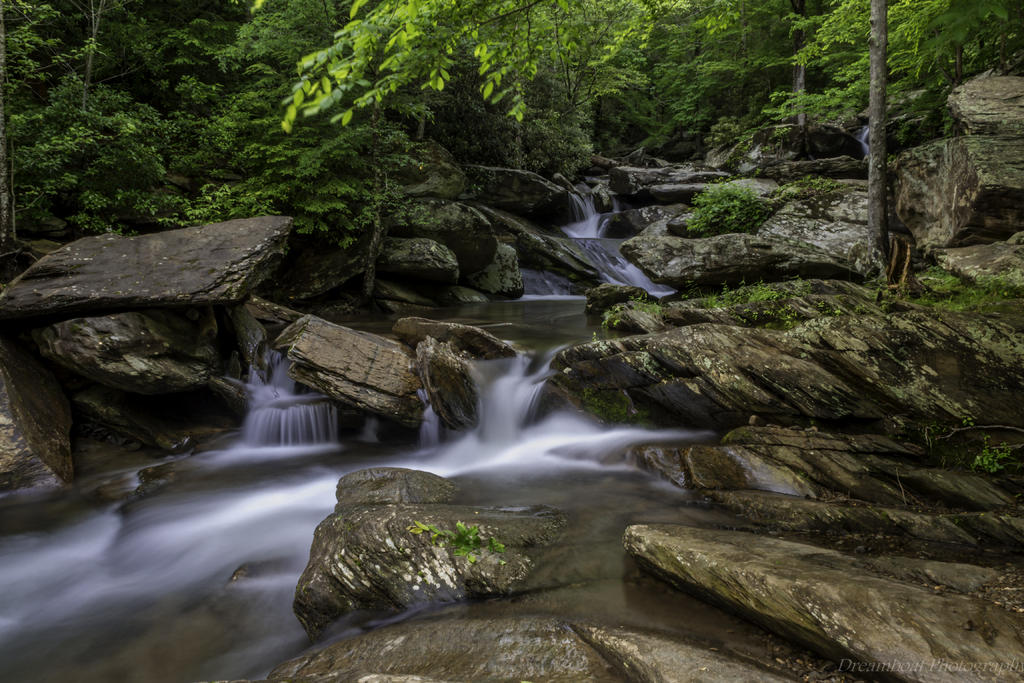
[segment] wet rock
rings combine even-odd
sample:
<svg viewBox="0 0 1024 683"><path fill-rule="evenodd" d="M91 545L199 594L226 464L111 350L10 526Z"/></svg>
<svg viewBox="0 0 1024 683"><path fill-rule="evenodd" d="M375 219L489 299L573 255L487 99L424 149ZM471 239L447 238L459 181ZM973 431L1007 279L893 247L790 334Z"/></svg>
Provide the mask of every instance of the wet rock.
<svg viewBox="0 0 1024 683"><path fill-rule="evenodd" d="M846 315L880 315L884 312L876 304L876 292L857 284L845 281L810 279L752 285L711 296L666 303L662 305L662 318L669 326L684 326L705 323L712 323L781 329L786 329L808 320L824 317L836 317Z"/></svg>
<svg viewBox="0 0 1024 683"><path fill-rule="evenodd" d="M859 153L856 158L849 156L843 156L810 160L803 160L783 161L770 164L759 170L759 176L782 183L793 182L809 176L815 176L839 180L866 180L868 176L868 168L866 159L859 159Z"/></svg>
<svg viewBox="0 0 1024 683"><path fill-rule="evenodd" d="M275 348L282 349L293 363L288 374L295 380L341 402L409 426L418 426L422 417L423 407L416 393L422 386L413 369L413 356L398 343L370 334L335 325L313 316L305 316L288 327L275 342Z"/></svg>
<svg viewBox="0 0 1024 683"><path fill-rule="evenodd" d="M432 199L416 201L402 216L389 219L389 235L393 237L414 238L428 238L442 244L454 253L461 273L472 273L484 269L493 261L497 243L490 220L478 209L463 203Z"/></svg>
<svg viewBox="0 0 1024 683"><path fill-rule="evenodd" d="M387 238L384 242L383 250L376 264L378 272L392 274L410 278L452 284L459 281L459 264L453 250L433 240L426 238Z"/></svg>
<svg viewBox="0 0 1024 683"><path fill-rule="evenodd" d="M297 585L293 610L311 638L315 638L326 625L343 614L356 609L399 609L422 603L510 594L520 588L532 569L534 548L551 542L565 521L561 514L549 507L505 509L437 504L380 504L347 506L343 504L317 527L307 566ZM432 544L430 532L415 535L408 530L417 522L453 532L459 522L478 527L484 547L474 553L473 563L467 556L456 556L454 547ZM491 537L505 545L506 551L500 554L486 550Z"/></svg>
<svg viewBox="0 0 1024 683"><path fill-rule="evenodd" d="M772 673L755 664L727 656L717 651L700 647L657 633L574 623L572 628L582 639L615 665L625 680L649 682L694 681L727 683L737 681L764 681L770 683L781 683L792 678Z"/></svg>
<svg viewBox="0 0 1024 683"><path fill-rule="evenodd" d="M897 159L895 171L895 210L915 238L918 246L925 249L965 246L1006 240L1021 229L1024 219L1024 137L966 136L953 139L936 141L904 152Z"/></svg>
<svg viewBox="0 0 1024 683"><path fill-rule="evenodd" d="M746 282L783 280L795 277L844 278L857 277L852 263L806 243L780 237L742 234L735 233L700 239L686 239L674 236L641 236L625 241L621 247L622 254L643 271L655 282L679 289L695 286L711 286L734 285Z"/></svg>
<svg viewBox="0 0 1024 683"><path fill-rule="evenodd" d="M442 146L430 139L417 144L412 154L414 162L402 166L398 169L397 180L402 186L402 190L408 197L433 197L445 199L457 199L466 188L466 177L452 155Z"/></svg>
<svg viewBox="0 0 1024 683"><path fill-rule="evenodd" d="M368 240L365 235L350 245L344 248L318 237L295 235L290 241L289 252L274 277L260 288L259 293L276 301L301 301L321 296L344 285L364 272Z"/></svg>
<svg viewBox="0 0 1024 683"><path fill-rule="evenodd" d="M246 303L245 307L256 320L266 323L277 325L288 324L302 317L303 313L253 295Z"/></svg>
<svg viewBox="0 0 1024 683"><path fill-rule="evenodd" d="M467 283L474 288L485 293L507 298L514 299L521 297L525 291L517 253L513 247L506 244L499 244L496 250L494 260L484 269L475 273L469 274L466 278Z"/></svg>
<svg viewBox="0 0 1024 683"><path fill-rule="evenodd" d="M248 412L248 396L245 385L237 379L222 377L210 377L205 386L214 394L220 398L227 409L237 417L244 418Z"/></svg>
<svg viewBox="0 0 1024 683"><path fill-rule="evenodd" d="M532 172L512 169L465 164L464 168L477 187L473 198L493 208L508 211L518 215L541 217L564 217L568 215L569 207L569 196L567 190Z"/></svg>
<svg viewBox="0 0 1024 683"><path fill-rule="evenodd" d="M363 635L334 643L317 652L301 656L275 668L268 677L274 681L314 680L320 683L348 683L352 681L590 681L609 682L621 681L620 675L563 621L546 617L508 617L496 619L449 618L409 622L379 629Z"/></svg>
<svg viewBox="0 0 1024 683"><path fill-rule="evenodd" d="M794 240L817 247L837 260L849 264L852 270L862 277L870 277L882 271L883 256L873 248L874 241L867 223L868 205L867 193L847 191L787 203L758 229L758 237L779 237Z"/></svg>
<svg viewBox="0 0 1024 683"><path fill-rule="evenodd" d="M586 291L586 306L585 310L588 315L600 315L617 304L625 303L632 300L648 300L647 291L639 287L604 283Z"/></svg>
<svg viewBox="0 0 1024 683"><path fill-rule="evenodd" d="M669 221L683 214L688 211L688 207L678 204L664 206L647 206L616 213L609 217L602 230L602 236L610 238L625 238L634 236L644 231L653 224L660 221Z"/></svg>
<svg viewBox="0 0 1024 683"><path fill-rule="evenodd" d="M655 186L674 186L703 184L727 177L730 174L699 165L677 165L661 168L644 168L625 166L619 166L609 170L609 188L618 195L633 197L650 197Z"/></svg>
<svg viewBox="0 0 1024 683"><path fill-rule="evenodd" d="M263 368L268 342L267 331L251 311L249 304L227 308L227 312L235 335L237 346L247 367Z"/></svg>
<svg viewBox="0 0 1024 683"><path fill-rule="evenodd" d="M283 253L286 239L292 227L292 218L279 216L243 219L132 237L122 237L111 234L80 239L41 259L0 293L0 319L76 314L113 309L239 303L273 270Z"/></svg>
<svg viewBox="0 0 1024 683"><path fill-rule="evenodd" d="M999 135L1024 136L1024 77L1016 76L999 76L986 74L970 80L954 89L947 100L950 110L962 131L970 135Z"/></svg>
<svg viewBox="0 0 1024 683"><path fill-rule="evenodd" d="M483 329L458 323L437 321L424 318L410 317L399 319L395 324L392 331L399 339L413 347L417 345L429 336L441 342L448 342L455 348L475 359L491 359L513 357L517 354L514 348Z"/></svg>
<svg viewBox="0 0 1024 683"><path fill-rule="evenodd" d="M12 340L0 336L0 491L43 486L61 486L73 479L73 466L70 445L71 411L67 400L54 376L32 356Z"/></svg>
<svg viewBox="0 0 1024 683"><path fill-rule="evenodd" d="M80 375L112 388L143 394L162 394L189 390L204 386L210 377L219 373L220 358L216 346L217 324L211 309L190 309L184 313L169 310L151 309L146 311L121 313L98 317L76 318L33 330L33 337L43 356Z"/></svg>
<svg viewBox="0 0 1024 683"><path fill-rule="evenodd" d="M428 402L445 426L454 430L462 430L469 429L476 425L478 418L477 408L479 397L476 383L469 363L458 355L452 345L446 342L439 342L432 337L428 337L416 347L417 368Z"/></svg>
<svg viewBox="0 0 1024 683"><path fill-rule="evenodd" d="M697 195L702 193L709 186L704 183L688 183L682 184L671 183L665 184L652 185L646 189L649 194L655 201L668 204L690 204Z"/></svg>
<svg viewBox="0 0 1024 683"><path fill-rule="evenodd" d="M427 308L432 308L436 306L436 301L422 293L422 289L388 280L377 278L374 285L374 297L380 304L382 300L389 302L396 302L400 304L409 304L414 307ZM390 310L385 305L385 310ZM401 307L394 310L402 310Z"/></svg>
<svg viewBox="0 0 1024 683"><path fill-rule="evenodd" d="M1016 407L1020 386L1024 386L1024 337L1011 321L943 312L940 318L930 311L876 316L865 315L817 318L785 331L708 324L694 325L657 334L585 343L562 351L552 363L557 372L548 385L571 402L589 392L621 392L629 403L649 412L656 421L734 428L746 423L752 413L778 423L812 419L875 422L880 425L911 420L957 424L966 416L986 423L1024 426L1024 417Z"/></svg>
<svg viewBox="0 0 1024 683"><path fill-rule="evenodd" d="M1012 286L1024 288L1024 232L1019 232L1005 242L997 242L989 244L949 249L940 249L933 252L936 262L943 268L966 280L978 282L993 278L997 278Z"/></svg>
<svg viewBox="0 0 1024 683"><path fill-rule="evenodd" d="M491 300L488 296L474 289L467 287L455 285L441 288L435 291L433 297L437 304L443 306L456 306L465 304L482 303L486 303Z"/></svg>
<svg viewBox="0 0 1024 683"><path fill-rule="evenodd" d="M722 184L727 187L731 187L749 189L759 197L767 197L779 188L779 183L772 179L768 178L741 178L728 181Z"/></svg>
<svg viewBox="0 0 1024 683"><path fill-rule="evenodd" d="M664 320L660 306L647 303L640 301L632 300L627 302L613 305L603 316L602 326L620 332L635 334L646 334L658 332L668 329L670 325Z"/></svg>
<svg viewBox="0 0 1024 683"><path fill-rule="evenodd" d="M94 386L74 394L71 401L76 415L89 422L95 423L123 437L170 452L185 452L195 447L202 441L221 434L227 430L237 428L237 419L219 413L195 392L168 396L142 396L100 386Z"/></svg>
<svg viewBox="0 0 1024 683"><path fill-rule="evenodd" d="M340 478L336 487L337 512L348 506L367 505L405 504L437 504L450 503L456 493L456 486L448 479L426 472L402 468L388 467L375 467L352 472Z"/></svg>
<svg viewBox="0 0 1024 683"><path fill-rule="evenodd" d="M583 286L599 282L598 273L583 252L570 239L550 234L528 221L509 213L481 206L480 210L493 222L494 228L503 243L513 246L517 253L520 266L557 274Z"/></svg>
<svg viewBox="0 0 1024 683"><path fill-rule="evenodd" d="M646 568L679 588L735 611L777 633L801 643L834 660L850 659L856 662L918 664L898 670L897 677L908 681L1006 680L1001 672L986 671L986 664L1024 659L1024 621L989 603L959 595L938 595L924 588L871 575L857 569L856 560L835 551L746 533L699 529L670 525L638 525L626 529L625 548ZM928 667L937 660L977 667L938 672ZM970 630L964 628L968 621L979 626Z"/></svg>
<svg viewBox="0 0 1024 683"><path fill-rule="evenodd" d="M915 512L902 507L840 504L757 491L706 491L705 496L758 524L785 531L812 532L842 535L850 533L895 535L942 543L1015 549L1024 547L1024 519L1008 514L988 512L968 512L935 514Z"/></svg>
<svg viewBox="0 0 1024 683"><path fill-rule="evenodd" d="M987 583L997 580L1001 574L997 570L963 563L944 562L904 557L880 557L867 560L867 565L876 571L895 576L902 580L931 585L944 585L963 593L974 592Z"/></svg>

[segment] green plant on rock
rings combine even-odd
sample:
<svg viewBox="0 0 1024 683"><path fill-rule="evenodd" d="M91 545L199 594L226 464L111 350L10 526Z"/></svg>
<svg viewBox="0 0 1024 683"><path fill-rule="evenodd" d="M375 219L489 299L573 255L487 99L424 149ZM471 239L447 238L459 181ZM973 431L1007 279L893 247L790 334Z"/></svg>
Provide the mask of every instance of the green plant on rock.
<svg viewBox="0 0 1024 683"><path fill-rule="evenodd" d="M924 293L918 297L910 299L916 304L956 311L986 312L998 309L1002 302L1020 299L1024 299L1024 286L1003 277L990 277L978 278L975 282L966 281L936 265L918 275L918 279L925 289Z"/></svg>
<svg viewBox="0 0 1024 683"><path fill-rule="evenodd" d="M816 176L807 176L801 179L782 185L772 193L772 199L779 203L783 203L796 200L807 200L820 197L827 197L840 192L845 188L843 184L833 179Z"/></svg>
<svg viewBox="0 0 1024 683"><path fill-rule="evenodd" d="M604 312L601 325L604 330L616 329L622 321L622 313L627 310L633 310L659 318L663 315L663 308L658 301L653 301L644 296L635 296L625 303L616 304Z"/></svg>
<svg viewBox="0 0 1024 683"><path fill-rule="evenodd" d="M410 533L417 535L427 532L431 533L431 542L435 545L441 547L448 545L453 549L454 555L466 557L469 563L475 563L478 559L477 555L484 546L484 541L480 535L479 525L468 526L460 521L456 522L455 530L440 529L434 525L415 520L407 529ZM490 537L486 544L486 551L493 553L500 554L505 552L505 546L494 537ZM501 559L500 564L506 564Z"/></svg>
<svg viewBox="0 0 1024 683"><path fill-rule="evenodd" d="M769 205L764 201L750 188L725 184L711 186L692 200L695 210L687 226L688 232L705 237L731 233L753 233L768 217L771 211Z"/></svg>
<svg viewBox="0 0 1024 683"><path fill-rule="evenodd" d="M997 445L991 445L989 435L984 435L982 452L976 455L971 465L972 470L995 474L1003 471L1014 462L1012 446L1004 442ZM1021 464L1017 462L1015 468L1020 469Z"/></svg>

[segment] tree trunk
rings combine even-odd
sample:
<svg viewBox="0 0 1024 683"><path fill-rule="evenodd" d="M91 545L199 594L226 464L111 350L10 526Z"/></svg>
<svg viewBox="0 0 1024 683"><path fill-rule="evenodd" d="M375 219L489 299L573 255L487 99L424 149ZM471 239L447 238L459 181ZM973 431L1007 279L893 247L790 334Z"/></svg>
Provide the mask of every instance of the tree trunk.
<svg viewBox="0 0 1024 683"><path fill-rule="evenodd" d="M886 95L888 77L887 62L887 0L871 0L870 81L869 124L870 149L869 154L869 227L877 248L881 254L888 256L887 188Z"/></svg>
<svg viewBox="0 0 1024 683"><path fill-rule="evenodd" d="M366 305L372 301L376 280L376 261L379 257L382 250L385 236L385 227L382 214L383 195L386 189L384 185L385 181L381 167L380 152L381 137L380 132L380 122L381 116L379 103L375 103L372 118L372 136L371 163L373 167L373 199L372 222L370 228L371 232L364 260L364 273L361 297L361 304Z"/></svg>
<svg viewBox="0 0 1024 683"><path fill-rule="evenodd" d="M6 35L3 11L3 2L0 0L0 255L9 252L13 247L15 239L12 192L10 180L10 168L7 151L6 115L5 110L5 91L7 79L6 66Z"/></svg>
<svg viewBox="0 0 1024 683"><path fill-rule="evenodd" d="M802 93L806 91L806 65L795 62L793 73L793 93ZM805 44L806 36L805 32L802 28L794 31L794 57L797 57ZM791 4L795 13L802 19L806 17L806 5L805 0L791 0ZM807 114L802 111L797 114L796 121L801 128L805 128L807 124Z"/></svg>

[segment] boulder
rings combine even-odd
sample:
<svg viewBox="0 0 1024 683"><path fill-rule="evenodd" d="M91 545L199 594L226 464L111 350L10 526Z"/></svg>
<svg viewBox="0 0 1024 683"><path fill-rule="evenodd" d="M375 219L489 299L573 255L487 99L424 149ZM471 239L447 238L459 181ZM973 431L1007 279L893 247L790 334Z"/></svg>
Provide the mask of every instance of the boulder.
<svg viewBox="0 0 1024 683"><path fill-rule="evenodd" d="M341 499L335 513L317 526L308 564L298 582L293 609L311 638L315 638L328 623L354 609L400 609L427 602L506 595L520 588L532 569L534 548L551 542L566 520L553 508L485 508L444 504L451 491L439 487L428 486L424 503L393 502L382 503L375 494L372 503L348 505ZM450 544L434 540L431 533L412 533L421 525L454 532L459 522L476 527L483 546L458 555ZM379 488L375 482L369 481L347 489L356 489L345 498L365 499L359 488ZM399 502L413 485L390 483L387 488L399 492ZM501 553L488 550L492 538L506 547ZM416 476L396 471L394 479Z"/></svg>
<svg viewBox="0 0 1024 683"><path fill-rule="evenodd" d="M648 187L647 190L653 200L665 204L690 204L697 195L702 193L709 186L704 183L687 183L683 184L671 183L666 184L659 184Z"/></svg>
<svg viewBox="0 0 1024 683"><path fill-rule="evenodd" d="M984 74L953 89L948 99L948 105L953 116L962 131L969 135L1003 135L1024 137L1024 76L1003 76Z"/></svg>
<svg viewBox="0 0 1024 683"><path fill-rule="evenodd" d="M457 306L465 304L486 303L490 301L490 297L472 288L456 285L440 288L434 292L433 297L436 302L439 306Z"/></svg>
<svg viewBox="0 0 1024 683"><path fill-rule="evenodd" d="M735 285L746 282L787 280L796 277L831 278L848 278L856 276L852 264L817 247L798 241L781 237L731 233L708 238L688 239L670 235L658 236L640 235L621 244L621 253L655 282L679 289L693 287Z"/></svg>
<svg viewBox="0 0 1024 683"><path fill-rule="evenodd" d="M248 367L264 368L268 342L267 331L251 311L249 304L227 308L228 316L235 334L236 342L242 358Z"/></svg>
<svg viewBox="0 0 1024 683"><path fill-rule="evenodd" d="M633 286L605 283L586 291L586 304L585 311L587 315L600 315L616 305L634 300L648 301L649 295L643 288Z"/></svg>
<svg viewBox="0 0 1024 683"><path fill-rule="evenodd" d="M896 679L910 681L1006 681L997 664L1024 660L1024 620L990 603L958 595L944 595L925 588L878 576L859 569L856 560L836 551L747 533L700 529L671 525L638 525L627 528L624 541L628 551L645 568L679 588L734 611L833 660L863 666L889 666L879 670ZM935 662L946 662L956 668L935 667Z"/></svg>
<svg viewBox="0 0 1024 683"><path fill-rule="evenodd" d="M431 320L424 318L408 317L397 320L392 331L398 338L410 346L415 347L429 336L441 342L448 342L456 349L476 359L492 359L513 357L517 354L514 348L483 329L463 324Z"/></svg>
<svg viewBox="0 0 1024 683"><path fill-rule="evenodd" d="M136 308L240 303L274 268L283 253L292 222L290 217L269 216L237 220L132 237L125 237L109 234L80 239L41 259L0 293L0 319L7 319L77 314L97 311Z"/></svg>
<svg viewBox="0 0 1024 683"><path fill-rule="evenodd" d="M315 681L319 683L436 683L456 681L593 681L601 683L614 683L622 680L620 673L575 633L566 622L555 618L526 616L495 618L446 618L414 621L390 626L334 643L319 651L304 655L278 666L268 675L271 681Z"/></svg>
<svg viewBox="0 0 1024 683"><path fill-rule="evenodd" d="M411 308L432 308L436 306L436 301L422 293L423 289L387 280L376 278L374 285L373 297L380 303L384 301L410 305ZM389 310L385 305L385 310Z"/></svg>
<svg viewBox="0 0 1024 683"><path fill-rule="evenodd" d="M1024 427L1024 415L1018 409L1019 386L1024 386L1024 337L1011 318L1002 321L986 317L943 312L940 318L930 311L900 313L884 316L863 315L816 318L785 331L712 324L694 325L651 335L590 342L561 351L552 362L556 372L548 385L573 403L583 396L617 398L649 413L658 421L732 428L745 424L751 414L765 416L775 423L819 421L856 421L894 430L907 421L959 424L967 417L982 423Z"/></svg>
<svg viewBox="0 0 1024 683"><path fill-rule="evenodd" d="M941 140L908 150L899 155L895 169L895 210L915 238L918 246L925 249L965 246L1006 240L1024 226L1024 137L968 136L948 140Z"/></svg>
<svg viewBox="0 0 1024 683"><path fill-rule="evenodd" d="M689 207L679 204L664 206L647 206L628 210L613 214L602 227L601 236L611 238L625 238L634 236L643 232L653 224L662 221L670 221L686 213Z"/></svg>
<svg viewBox="0 0 1024 683"><path fill-rule="evenodd" d="M210 377L219 373L220 359L216 344L217 324L211 309L189 309L185 312L157 309L144 311L112 314L105 316L72 319L34 330L32 335L43 356L76 373L111 388L142 394L161 394L191 390L205 385Z"/></svg>
<svg viewBox="0 0 1024 683"><path fill-rule="evenodd" d="M760 177L774 180L781 183L797 181L808 176L816 176L839 180L866 180L868 176L868 168L866 159L861 159L859 157L844 156L806 160L779 161L765 166L758 171Z"/></svg>
<svg viewBox="0 0 1024 683"><path fill-rule="evenodd" d="M469 363L457 354L452 345L446 342L439 342L432 337L428 337L416 347L417 368L429 404L445 426L454 430L463 430L472 428L477 424L479 395L475 379Z"/></svg>
<svg viewBox="0 0 1024 683"><path fill-rule="evenodd" d="M416 202L400 216L389 218L389 235L393 237L416 238L429 238L444 245L454 253L461 273L472 273L484 269L493 261L497 243L490 220L476 208L463 203L432 199L424 199Z"/></svg>
<svg viewBox="0 0 1024 683"><path fill-rule="evenodd" d="M520 267L534 269L562 276L584 288L588 285L598 284L600 277L586 255L573 241L567 238L550 234L528 221L504 211L479 207L493 223L495 230L502 242L514 247L517 253Z"/></svg>
<svg viewBox="0 0 1024 683"><path fill-rule="evenodd" d="M450 503L458 488L447 479L431 473L403 468L389 467L375 467L356 471L345 475L339 479L336 489L337 511L349 506L366 505Z"/></svg>
<svg viewBox="0 0 1024 683"><path fill-rule="evenodd" d="M794 124L781 124L760 129L747 141L741 142L726 152L716 152L714 161L720 166L726 166L744 174L763 169L778 164L807 159L819 159L846 156L860 158L863 154L860 142L844 130L829 125L813 125L804 127Z"/></svg>
<svg viewBox="0 0 1024 683"><path fill-rule="evenodd" d="M449 151L432 140L426 140L417 144L412 153L412 163L404 165L398 169L396 179L402 186L402 190L408 197L431 197L445 199L457 199L466 188L466 176Z"/></svg>
<svg viewBox="0 0 1024 683"><path fill-rule="evenodd" d="M496 251L494 261L484 269L466 276L466 282L472 287L480 291L497 296L513 299L523 296L524 286L517 253L513 247L506 244L499 244Z"/></svg>
<svg viewBox="0 0 1024 683"><path fill-rule="evenodd" d="M732 187L748 189L759 197L767 197L779 188L779 183L771 178L740 178L728 181L722 184L727 187Z"/></svg>
<svg viewBox="0 0 1024 683"><path fill-rule="evenodd" d="M654 186L703 184L727 177L730 174L699 165L676 165L660 168L646 168L623 166L612 168L609 172L609 184L611 191L619 195L631 197L649 197Z"/></svg>
<svg viewBox="0 0 1024 683"><path fill-rule="evenodd" d="M459 264L455 254L446 246L428 238L387 238L384 243L382 252L376 263L377 271L381 273L387 273L414 279L453 284L457 283L459 278Z"/></svg>
<svg viewBox="0 0 1024 683"><path fill-rule="evenodd" d="M789 202L762 224L757 233L759 237L780 237L815 246L839 261L849 264L852 270L862 277L871 277L882 271L884 256L873 246L875 241L867 222L868 208L867 194L859 191L844 191Z"/></svg>
<svg viewBox="0 0 1024 683"><path fill-rule="evenodd" d="M1020 232L1004 242L948 249L937 249L932 253L936 261L942 268L964 279L975 282L997 279L1011 286L1024 289L1024 232Z"/></svg>
<svg viewBox="0 0 1024 683"><path fill-rule="evenodd" d="M823 533L838 536L854 534L901 536L936 543L1017 550L1024 547L1024 518L1005 513L988 512L922 513L900 506L852 505L759 491L741 490L706 490L704 496L755 523L773 529L804 533Z"/></svg>
<svg viewBox="0 0 1024 683"><path fill-rule="evenodd" d="M62 486L73 479L73 465L70 446L71 411L67 400L54 376L32 356L11 339L0 336L0 491L43 486Z"/></svg>
<svg viewBox="0 0 1024 683"><path fill-rule="evenodd" d="M364 272L368 239L366 235L344 248L319 237L296 235L292 239L287 256L273 277L260 288L260 293L277 301L301 301L318 297L339 288Z"/></svg>
<svg viewBox="0 0 1024 683"><path fill-rule="evenodd" d="M476 165L465 165L464 168L476 187L472 198L492 208L508 211L521 216L542 217L567 217L569 213L569 194L566 189L555 184L532 172L520 170Z"/></svg>
<svg viewBox="0 0 1024 683"><path fill-rule="evenodd" d="M275 348L282 349L292 363L288 374L295 380L341 402L408 426L417 426L422 419L423 407L417 393L422 384L413 370L413 359L410 353L398 343L367 333L332 324L313 316L304 316L282 332L275 342Z"/></svg>

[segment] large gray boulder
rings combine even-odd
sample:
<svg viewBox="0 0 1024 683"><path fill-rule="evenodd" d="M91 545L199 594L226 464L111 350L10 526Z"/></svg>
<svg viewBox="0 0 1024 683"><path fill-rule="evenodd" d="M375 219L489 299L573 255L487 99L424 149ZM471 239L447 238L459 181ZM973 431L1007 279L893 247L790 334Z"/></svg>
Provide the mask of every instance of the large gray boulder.
<svg viewBox="0 0 1024 683"><path fill-rule="evenodd" d="M982 282L996 278L1012 286L1024 289L1024 232L1019 232L1005 242L997 242L989 244L947 249L937 249L933 254L938 264L943 268L964 279L975 282Z"/></svg>
<svg viewBox="0 0 1024 683"><path fill-rule="evenodd" d="M499 244L496 251L494 260L484 269L475 273L468 274L465 279L470 286L482 292L506 298L515 299L521 297L524 292L524 285L517 252L513 247L506 244Z"/></svg>
<svg viewBox="0 0 1024 683"><path fill-rule="evenodd" d="M897 159L895 170L895 210L914 236L919 247L926 249L966 246L1008 239L1024 226L1024 137L966 136L953 139L936 141L904 152Z"/></svg>
<svg viewBox="0 0 1024 683"><path fill-rule="evenodd" d="M354 609L399 609L426 602L506 595L520 588L533 567L533 548L552 542L566 519L551 507L505 509L450 505L452 489L426 483L417 472L391 471L389 479L413 478L415 483L405 486L392 481L386 489L397 493L391 501L385 501L375 476L338 487L348 493L338 500L337 510L316 528L308 565L300 578L295 592L294 611L311 638L315 638L328 623ZM417 523L444 531L455 531L459 522L476 527L484 546L467 554L455 555L456 548L433 541L431 532L414 534ZM504 553L487 550L491 538L505 546ZM372 497L359 492L365 487L373 490Z"/></svg>
<svg viewBox="0 0 1024 683"><path fill-rule="evenodd" d="M275 347L283 350L292 363L288 374L295 380L343 403L409 426L417 426L422 419L423 407L417 392L422 386L414 370L413 356L402 345L387 339L330 323L314 316L304 316L284 330L275 342Z"/></svg>
<svg viewBox="0 0 1024 683"><path fill-rule="evenodd" d="M1024 661L1024 619L987 602L963 596L938 594L926 588L872 574L859 568L857 560L836 551L747 533L699 529L673 525L638 525L627 528L624 545L643 567L683 590L737 612L768 629L803 644L835 661L888 667L887 677L907 681L1006 681L1009 670L998 668L998 664ZM955 668L936 666L936 662L954 664Z"/></svg>
<svg viewBox="0 0 1024 683"><path fill-rule="evenodd" d="M747 282L787 280L794 277L843 278L857 277L853 264L846 259L804 242L773 235L755 235L733 233L707 238L688 239L670 235L640 235L621 244L621 253L657 283L680 289L691 287L734 285Z"/></svg>
<svg viewBox="0 0 1024 683"><path fill-rule="evenodd" d="M378 272L403 276L409 278L451 284L457 283L459 278L459 265L455 252L433 239L421 238L389 238L384 241L383 250L376 263Z"/></svg>
<svg viewBox="0 0 1024 683"><path fill-rule="evenodd" d="M340 287L364 272L368 240L366 234L345 248L317 237L295 235L291 241L287 256L272 278L265 282L259 291L277 301L300 301L317 297Z"/></svg>
<svg viewBox="0 0 1024 683"><path fill-rule="evenodd" d="M954 89L948 99L948 104L953 116L963 131L970 135L999 135L1024 136L1024 76L1001 76L986 74L970 80Z"/></svg>
<svg viewBox="0 0 1024 683"><path fill-rule="evenodd" d="M464 168L474 183L473 199L496 209L508 211L521 216L548 217L565 217L569 211L569 195L566 189L532 172L513 169L475 165L465 165Z"/></svg>
<svg viewBox="0 0 1024 683"><path fill-rule="evenodd" d="M431 199L424 199L413 203L410 209L389 220L389 235L393 237L418 238L429 238L444 245L454 253L458 262L460 273L472 273L483 269L493 261L497 243L490 220L476 208L463 203Z"/></svg>
<svg viewBox="0 0 1024 683"><path fill-rule="evenodd" d="M133 237L106 235L84 238L69 244L41 259L0 293L0 319L78 314L88 312L136 308L240 303L271 272L283 253L292 222L291 217L270 216L236 220Z"/></svg>
<svg viewBox="0 0 1024 683"><path fill-rule="evenodd" d="M184 391L204 386L209 379L220 372L220 356L217 346L217 321L209 308L178 311L155 309L84 318L75 318L33 330L33 337L43 356L76 373L109 387L141 394L160 394Z"/></svg>
<svg viewBox="0 0 1024 683"><path fill-rule="evenodd" d="M514 348L483 329L465 324L439 321L415 317L408 317L397 320L392 331L398 338L410 346L415 347L429 336L441 342L448 342L455 348L475 359L491 359L513 357L517 354Z"/></svg>
<svg viewBox="0 0 1024 683"><path fill-rule="evenodd" d="M417 368L429 403L444 425L453 430L465 430L475 426L478 419L478 407L479 395L474 375L468 362L457 353L451 344L428 337L419 343L416 350Z"/></svg>
<svg viewBox="0 0 1024 683"><path fill-rule="evenodd" d="M844 191L789 202L766 221L758 230L758 237L781 237L817 247L837 260L848 264L854 272L863 277L870 277L882 271L884 257L874 246L875 241L868 225L868 199L866 193L857 191Z"/></svg>
<svg viewBox="0 0 1024 683"><path fill-rule="evenodd" d="M776 423L807 423L811 420L853 420L895 429L908 420L959 425L966 417L981 423L1024 427L1024 416L1018 408L1020 387L1024 385L1024 335L1011 318L1002 321L982 316L910 312L887 315L828 316L811 320L785 331L714 324L699 324L650 335L589 342L562 351L552 363L557 372L549 381L549 387L576 404L583 398L625 403L656 421L733 428L745 424L753 413Z"/></svg>
<svg viewBox="0 0 1024 683"><path fill-rule="evenodd" d="M660 168L647 168L624 166L615 167L609 170L609 185L611 190L619 195L631 197L649 197L653 194L654 188L664 188L658 192L663 194L670 191L665 189L674 186L702 186L706 183L728 177L728 173L697 165L679 165ZM686 199L676 199L666 196L661 201L688 201L694 192L686 192Z"/></svg>
<svg viewBox="0 0 1024 683"><path fill-rule="evenodd" d="M0 491L39 486L62 486L73 479L73 466L70 445L71 411L67 400L54 376L32 356L10 339L0 336Z"/></svg>
<svg viewBox="0 0 1024 683"><path fill-rule="evenodd" d="M457 199L464 191L467 183L466 176L453 157L444 147L431 140L427 140L418 144L412 153L412 163L404 165L397 170L397 180L402 186L402 190L408 197L432 197L444 199Z"/></svg>
<svg viewBox="0 0 1024 683"><path fill-rule="evenodd" d="M809 176L817 176L839 180L866 180L868 176L868 168L866 159L854 158L850 156L837 157L808 160L793 160L776 162L759 169L758 173L760 177L771 179L783 183L796 181Z"/></svg>

